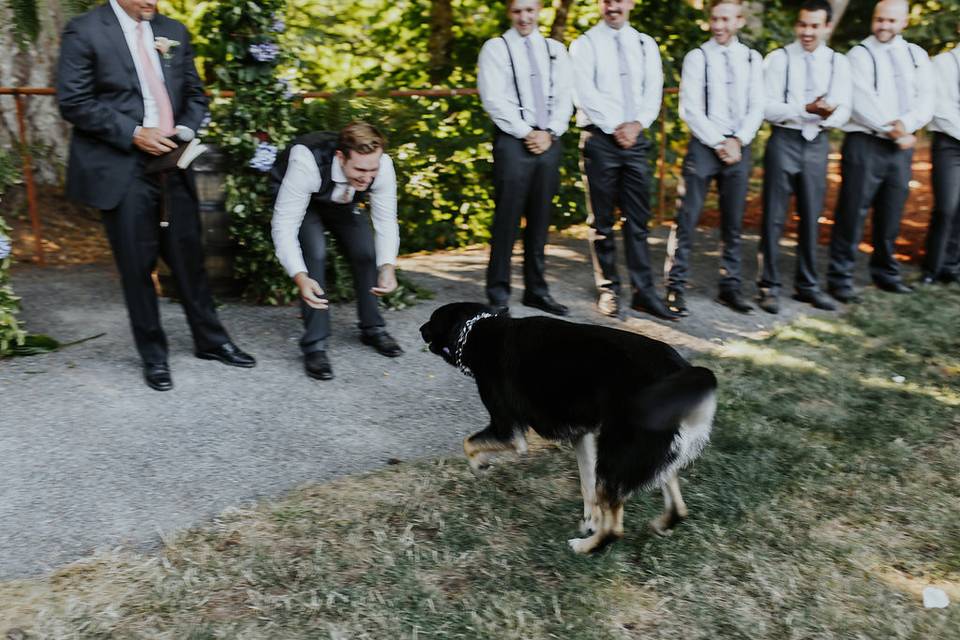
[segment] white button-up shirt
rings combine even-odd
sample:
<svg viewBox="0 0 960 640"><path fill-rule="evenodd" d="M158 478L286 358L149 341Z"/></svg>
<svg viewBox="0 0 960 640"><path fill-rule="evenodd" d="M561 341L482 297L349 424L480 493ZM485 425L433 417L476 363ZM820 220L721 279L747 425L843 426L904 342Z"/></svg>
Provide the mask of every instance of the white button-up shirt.
<svg viewBox="0 0 960 640"><path fill-rule="evenodd" d="M149 21L143 21L139 23L126 13L115 0L110 0L110 4L116 14L132 57L139 82L141 94L144 101L144 117L142 127L150 128L158 126L159 119L157 104L145 77L136 41L136 29L138 24L142 24L142 37L149 57L156 71L158 77L163 81L164 76L160 59L154 43L153 32Z"/></svg>
<svg viewBox="0 0 960 640"><path fill-rule="evenodd" d="M932 131L937 131L950 136L960 142L960 47L940 54L933 59L933 65L936 78L937 92L933 118L928 128Z"/></svg>
<svg viewBox="0 0 960 640"><path fill-rule="evenodd" d="M271 226L276 256L290 277L307 270L299 240L299 231L312 196L321 190L322 183L321 174L313 153L305 145L295 145L291 150L286 171L275 202ZM378 174L369 190L371 219L373 224L377 266L395 264L399 249L399 233L397 217L397 180L391 157L384 153L380 159ZM335 184L331 197L337 203L354 196L354 189L349 186L339 159L335 156L332 163L330 177Z"/></svg>
<svg viewBox="0 0 960 640"><path fill-rule="evenodd" d="M850 117L852 102L852 88L849 62L845 57L823 44L812 52L814 86L811 94L816 97L822 96L835 110L826 120L817 115L806 112L807 96L807 71L805 58L808 54L799 42L795 42L779 50L770 53L765 60L764 77L766 92L765 117L772 124L802 131L807 124L825 129L841 127Z"/></svg>
<svg viewBox="0 0 960 640"><path fill-rule="evenodd" d="M868 133L883 137L892 128L889 123L899 119L908 133L912 133L928 124L933 116L933 108L936 92L933 70L927 54L923 49L897 36L888 43L880 43L873 35L862 41L862 46L854 46L847 54L851 67L853 82L853 104L851 117L843 131ZM890 57L891 52L896 58L901 71L905 78L904 89L911 107L901 114L899 92L896 83L896 72Z"/></svg>
<svg viewBox="0 0 960 640"><path fill-rule="evenodd" d="M658 46L652 38L627 25L618 30L611 28L605 22L601 22L572 43L570 51L574 72L574 93L577 106L577 126L584 127L591 124L611 135L617 127L626 121L623 87L621 83L619 59L615 37L618 33L630 71L635 112L632 119L647 129L655 122L660 112L663 88L662 62Z"/></svg>
<svg viewBox="0 0 960 640"><path fill-rule="evenodd" d="M478 62L478 88L483 107L498 128L505 133L520 139L525 138L533 129L536 123L534 96L530 79L532 73L524 40L529 38L539 70L544 98L549 115L548 130L559 136L567 130L573 110L571 65L565 48L561 43L545 38L535 30L525 38L512 28L501 37L488 40L481 49Z"/></svg>
<svg viewBox="0 0 960 640"><path fill-rule="evenodd" d="M687 53L683 61L680 90L680 115L690 128L693 135L705 145L714 148L723 143L727 136L735 136L746 146L752 142L764 119L765 93L762 56L733 38L726 46L720 45L713 38L697 49ZM727 73L724 50L730 51L733 72L732 85L739 113L734 114L737 118L731 119L729 111L730 97L727 90Z"/></svg>

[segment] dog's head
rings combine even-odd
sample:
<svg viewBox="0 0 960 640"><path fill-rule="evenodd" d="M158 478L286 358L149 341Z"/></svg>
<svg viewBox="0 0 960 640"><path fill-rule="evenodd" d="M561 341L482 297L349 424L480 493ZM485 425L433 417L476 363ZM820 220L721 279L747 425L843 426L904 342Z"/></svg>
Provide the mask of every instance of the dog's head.
<svg viewBox="0 0 960 640"><path fill-rule="evenodd" d="M420 329L421 336L431 352L441 356L449 363L455 365L455 352L460 334L464 324L472 318L484 313L493 314L497 313L490 307L479 303L463 302L445 304L434 311L429 321L422 325Z"/></svg>

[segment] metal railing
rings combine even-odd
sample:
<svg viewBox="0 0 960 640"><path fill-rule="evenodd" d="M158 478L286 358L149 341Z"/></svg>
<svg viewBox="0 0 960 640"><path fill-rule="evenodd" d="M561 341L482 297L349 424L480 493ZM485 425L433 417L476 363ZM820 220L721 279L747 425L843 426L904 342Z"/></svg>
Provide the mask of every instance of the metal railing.
<svg viewBox="0 0 960 640"><path fill-rule="evenodd" d="M47 87L0 87L0 96L8 95L13 97L15 101L21 155L22 175L26 187L28 208L35 242L35 261L42 266L46 263L43 246L42 226L37 205L37 196L33 173L33 161L29 147L25 119L26 108L25 99L29 96L55 96L55 89ZM658 147L658 183L656 212L658 219L662 219L666 204L666 192L665 188L667 139L666 128L665 107L662 106L658 119L660 127L660 143ZM446 88L445 89L393 90L386 93L387 97L453 97L479 94L477 88ZM320 99L334 97L337 93L324 91L299 93L298 97L305 99L316 98ZM380 96L381 92L359 90L352 94L357 97ZM218 97L234 97L235 91L220 91ZM678 88L664 88L664 94L678 94Z"/></svg>

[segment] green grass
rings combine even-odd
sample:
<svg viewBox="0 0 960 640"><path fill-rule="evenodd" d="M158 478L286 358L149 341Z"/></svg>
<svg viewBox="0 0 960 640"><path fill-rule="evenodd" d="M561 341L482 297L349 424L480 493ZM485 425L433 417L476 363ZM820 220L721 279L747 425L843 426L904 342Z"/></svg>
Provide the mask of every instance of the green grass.
<svg viewBox="0 0 960 640"><path fill-rule="evenodd" d="M960 622L960 289L937 288L908 297L873 296L841 320L800 319L761 342L740 343L697 361L714 369L722 384L713 443L681 479L691 516L666 539L649 534L645 523L660 511L660 496L640 495L627 504L626 538L595 557L578 557L567 550L580 510L576 466L570 449L540 444L524 460L503 462L483 481L474 480L461 458L403 464L325 485L306 487L253 509L228 511L210 524L171 539L157 557L118 552L81 562L43 579L0 584L0 633L14 625L38 637L123 638L520 638L604 639L621 638L959 638ZM924 610L919 593L927 584L945 588L953 601L946 610Z"/></svg>

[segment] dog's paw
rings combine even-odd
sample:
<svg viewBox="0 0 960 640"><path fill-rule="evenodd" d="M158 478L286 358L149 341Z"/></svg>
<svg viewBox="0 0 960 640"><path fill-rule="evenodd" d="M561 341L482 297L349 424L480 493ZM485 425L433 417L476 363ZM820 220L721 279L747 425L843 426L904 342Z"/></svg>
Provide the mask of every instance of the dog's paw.
<svg viewBox="0 0 960 640"><path fill-rule="evenodd" d="M652 531L657 535L662 537L666 537L673 534L673 527L678 520L669 513L664 513L650 521L649 525Z"/></svg>
<svg viewBox="0 0 960 640"><path fill-rule="evenodd" d="M587 554L593 551L598 546L594 535L586 538L574 538L567 540L568 544L575 554Z"/></svg>
<svg viewBox="0 0 960 640"><path fill-rule="evenodd" d="M478 461L472 459L468 461L470 469L474 476L479 479L485 478L489 473L492 466L488 461Z"/></svg>
<svg viewBox="0 0 960 640"><path fill-rule="evenodd" d="M595 533L596 529L595 523L593 518L584 518L580 520L579 529L580 534L584 536L589 536Z"/></svg>

